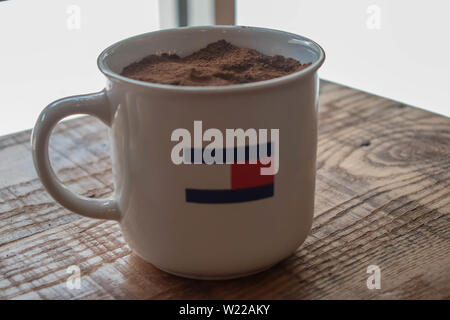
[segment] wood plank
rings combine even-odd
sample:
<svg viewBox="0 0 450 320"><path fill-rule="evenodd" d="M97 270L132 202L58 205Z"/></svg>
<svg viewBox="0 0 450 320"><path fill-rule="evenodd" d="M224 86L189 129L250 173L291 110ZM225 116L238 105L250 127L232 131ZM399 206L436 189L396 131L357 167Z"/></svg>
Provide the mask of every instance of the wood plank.
<svg viewBox="0 0 450 320"><path fill-rule="evenodd" d="M81 218L66 210L57 204L46 192L38 178L32 162L30 140L31 130L0 138L0 196L0 245L23 238L48 229ZM50 154L52 164L60 179L74 191L84 195L100 197L109 195L112 191L111 162L109 156L106 127L96 120L91 118L81 118L61 123L56 127L50 143ZM89 141L89 145L85 145L84 141Z"/></svg>
<svg viewBox="0 0 450 320"><path fill-rule="evenodd" d="M226 281L198 281L179 278L160 271L133 254L123 240L118 223L82 218L61 208L45 193L31 166L28 132L0 138L0 159L8 159L0 163L0 298L125 299L205 298L288 299L315 299L320 298L345 299L450 298L450 146L450 119L335 84L324 82L321 88L317 184L315 217L311 234L294 255L266 272L242 279ZM105 126L89 118L81 118L60 124L51 142L52 159L60 177L78 192L99 196L111 193L112 181ZM82 272L81 289L70 290L66 287L67 267L78 264ZM381 267L381 290L368 290L366 267L373 264Z"/></svg>

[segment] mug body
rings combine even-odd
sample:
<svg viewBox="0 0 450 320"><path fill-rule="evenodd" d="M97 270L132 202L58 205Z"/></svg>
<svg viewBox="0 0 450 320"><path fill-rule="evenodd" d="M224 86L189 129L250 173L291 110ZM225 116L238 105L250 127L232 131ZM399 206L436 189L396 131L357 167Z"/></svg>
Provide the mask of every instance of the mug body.
<svg viewBox="0 0 450 320"><path fill-rule="evenodd" d="M297 35L268 29L241 27L193 27L153 32L122 41L105 50L99 57L99 67L107 78L106 92L112 115L110 134L111 139L115 194L121 214L120 224L124 237L133 251L145 260L170 273L199 279L218 279L238 277L268 268L290 255L299 247L310 231L314 206L315 170L317 137L318 69L325 58L322 49L315 43ZM217 87L182 87L145 83L120 76L123 67L152 53L173 52L184 56L222 38L235 45L255 49L267 55L281 54L313 65L301 71L281 78L246 84ZM175 164L171 156L177 142L170 139L175 129L187 129L191 134L192 144L210 127L222 131L224 144L227 129L268 129L270 141L270 129L278 129L278 171L273 177L239 178L240 167L230 164ZM212 190L232 194L230 201L208 201L208 192ZM207 192L205 202L191 196L193 191ZM259 196L252 192L270 184L269 191ZM194 129L194 122L201 123L201 131ZM200 148L210 143L202 141Z"/></svg>

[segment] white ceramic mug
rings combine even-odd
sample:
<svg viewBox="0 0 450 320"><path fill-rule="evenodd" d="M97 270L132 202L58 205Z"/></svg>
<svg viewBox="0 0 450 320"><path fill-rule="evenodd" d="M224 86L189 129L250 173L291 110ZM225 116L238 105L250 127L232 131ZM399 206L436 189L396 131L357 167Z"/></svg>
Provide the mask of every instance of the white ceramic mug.
<svg viewBox="0 0 450 320"><path fill-rule="evenodd" d="M106 88L98 93L64 98L54 102L44 109L38 119L32 134L32 149L35 166L44 186L53 197L66 208L84 216L119 221L123 235L133 251L145 260L170 273L192 278L209 279L221 279L238 277L264 270L292 254L303 242L310 230L314 205L316 148L317 142L318 70L325 58L324 52L315 42L294 34L262 28L230 26L211 26L172 29L148 33L121 41L104 50L98 58L98 66L107 79ZM308 68L283 77L253 83L215 87L192 87L155 84L133 80L119 75L124 67L152 53L175 52L181 56L189 54L221 38L235 45L255 49L267 55L278 54L312 64ZM190 194L191 190L218 190L225 193L242 191L229 191L233 173L230 164L200 165L174 164L171 159L171 151L175 144L171 139L172 132L179 127L192 130L194 121L202 120L203 128L216 128L224 132L228 128L279 129L279 168L269 192L252 198L252 190L228 201L209 201L208 193ZM48 141L53 127L62 119L75 114L93 115L103 121L110 129L115 191L113 197L106 199L91 199L74 194L58 180L50 165L48 153ZM204 201L196 201L196 197L204 195ZM253 184L244 178L244 183Z"/></svg>

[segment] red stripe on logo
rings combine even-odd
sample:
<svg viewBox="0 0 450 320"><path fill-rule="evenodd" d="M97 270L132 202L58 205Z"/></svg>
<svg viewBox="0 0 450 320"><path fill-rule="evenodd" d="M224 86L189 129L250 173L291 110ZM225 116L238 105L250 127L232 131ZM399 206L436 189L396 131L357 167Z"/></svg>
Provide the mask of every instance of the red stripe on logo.
<svg viewBox="0 0 450 320"><path fill-rule="evenodd" d="M235 163L231 165L231 188L234 189L248 188L253 187L265 185L274 183L274 175L261 175L260 171L262 167L270 167L270 163L264 165L258 160L258 164L249 164L248 161L244 164L237 164Z"/></svg>

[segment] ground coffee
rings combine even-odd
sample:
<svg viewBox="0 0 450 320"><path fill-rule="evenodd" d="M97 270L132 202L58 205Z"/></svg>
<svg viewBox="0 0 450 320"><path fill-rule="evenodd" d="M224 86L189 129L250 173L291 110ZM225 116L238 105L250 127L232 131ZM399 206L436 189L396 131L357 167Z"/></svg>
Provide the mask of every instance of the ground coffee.
<svg viewBox="0 0 450 320"><path fill-rule="evenodd" d="M175 54L150 55L138 62L133 63L123 69L122 75L133 79L155 83L186 86L219 86L255 82L280 77L306 68L311 63L303 64L293 58L286 58L280 55L268 56L252 49L237 47L224 40L221 40L210 44L206 47L188 56L182 58Z"/></svg>

